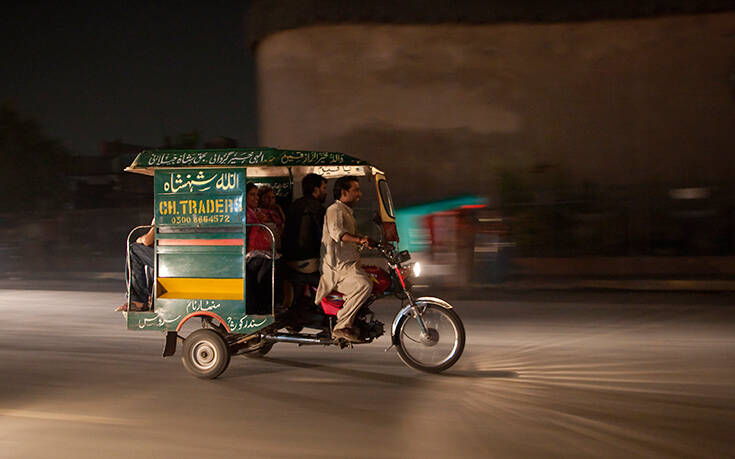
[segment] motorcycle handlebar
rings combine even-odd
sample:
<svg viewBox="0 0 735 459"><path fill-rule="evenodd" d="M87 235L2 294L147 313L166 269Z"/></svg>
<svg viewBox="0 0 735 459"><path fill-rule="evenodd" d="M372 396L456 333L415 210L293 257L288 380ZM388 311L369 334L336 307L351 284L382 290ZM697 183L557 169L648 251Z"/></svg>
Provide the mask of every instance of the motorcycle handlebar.
<svg viewBox="0 0 735 459"><path fill-rule="evenodd" d="M359 248L361 251L367 248L377 249L382 255L390 261L392 261L394 257L393 258L394 247L388 243L371 240L369 240L367 244L360 245Z"/></svg>

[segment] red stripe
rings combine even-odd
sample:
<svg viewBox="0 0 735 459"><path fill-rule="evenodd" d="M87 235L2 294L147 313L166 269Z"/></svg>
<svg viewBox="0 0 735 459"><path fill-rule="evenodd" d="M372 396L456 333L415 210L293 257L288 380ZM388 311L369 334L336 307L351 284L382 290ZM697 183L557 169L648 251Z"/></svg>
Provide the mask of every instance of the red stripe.
<svg viewBox="0 0 735 459"><path fill-rule="evenodd" d="M404 289L406 288L404 280L402 275L401 274L400 270L396 266L395 270L398 276L399 280L401 284Z"/></svg>
<svg viewBox="0 0 735 459"><path fill-rule="evenodd" d="M192 313L191 313L184 317L179 323L176 330L178 332L182 327L185 322L189 319L193 317L200 316L208 316L212 317L216 319L224 326L228 333L232 332L230 329L222 318L216 314L208 311L197 311Z"/></svg>
<svg viewBox="0 0 735 459"><path fill-rule="evenodd" d="M158 246L237 246L244 246L244 239L158 239Z"/></svg>

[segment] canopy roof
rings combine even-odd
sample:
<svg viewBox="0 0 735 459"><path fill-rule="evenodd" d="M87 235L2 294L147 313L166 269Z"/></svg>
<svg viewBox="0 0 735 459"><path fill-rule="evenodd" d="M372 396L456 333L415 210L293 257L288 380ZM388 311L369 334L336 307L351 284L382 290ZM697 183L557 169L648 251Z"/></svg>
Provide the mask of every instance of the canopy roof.
<svg viewBox="0 0 735 459"><path fill-rule="evenodd" d="M379 171L365 161L339 152L284 150L267 147L260 148L193 150L143 150L125 171L149 175L153 175L154 169L220 167L248 167L248 176L301 176L313 172L328 177L347 175L368 175Z"/></svg>

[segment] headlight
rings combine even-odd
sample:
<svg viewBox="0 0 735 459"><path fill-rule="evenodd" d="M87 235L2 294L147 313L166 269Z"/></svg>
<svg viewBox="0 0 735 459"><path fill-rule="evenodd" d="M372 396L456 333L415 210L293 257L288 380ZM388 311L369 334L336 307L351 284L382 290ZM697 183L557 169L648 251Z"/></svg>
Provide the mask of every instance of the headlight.
<svg viewBox="0 0 735 459"><path fill-rule="evenodd" d="M412 265L413 276L417 278L421 275L421 266L420 262L417 262Z"/></svg>
<svg viewBox="0 0 735 459"><path fill-rule="evenodd" d="M404 265L400 268L401 270L401 274L405 279L414 278L418 278L421 273L421 267L420 263L416 262L409 264Z"/></svg>

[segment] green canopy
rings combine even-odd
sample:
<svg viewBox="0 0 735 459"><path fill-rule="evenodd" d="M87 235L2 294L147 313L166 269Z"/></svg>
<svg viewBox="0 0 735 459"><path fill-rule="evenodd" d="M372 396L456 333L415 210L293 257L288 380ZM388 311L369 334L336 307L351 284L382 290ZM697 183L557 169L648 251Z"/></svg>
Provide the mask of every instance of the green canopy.
<svg viewBox="0 0 735 459"><path fill-rule="evenodd" d="M325 169L328 175L346 175L338 170L340 169L347 173L352 173L365 167L356 168L351 166L363 166L372 167L366 161L338 152L283 150L267 147L261 148L193 150L145 150L139 153L131 165L124 170L131 172L152 175L155 169L215 167L246 167L255 169L252 175L267 176L289 175L288 169L295 167L305 167L311 170ZM335 168L335 174L328 174L329 170ZM260 168L276 168L271 170Z"/></svg>

